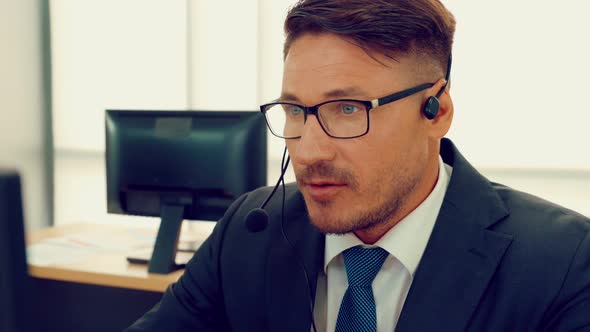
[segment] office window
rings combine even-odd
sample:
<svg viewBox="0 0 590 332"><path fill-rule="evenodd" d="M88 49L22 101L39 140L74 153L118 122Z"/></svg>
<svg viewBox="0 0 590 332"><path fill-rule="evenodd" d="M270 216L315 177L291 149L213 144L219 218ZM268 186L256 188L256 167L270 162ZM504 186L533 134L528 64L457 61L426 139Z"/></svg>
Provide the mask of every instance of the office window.
<svg viewBox="0 0 590 332"><path fill-rule="evenodd" d="M105 201L103 112L105 108L156 109L204 109L211 110L256 109L258 105L276 98L280 94L282 71L282 23L292 0L258 0L228 1L188 0L75 2L55 0L51 2L52 21L55 153L56 159L56 223L113 221L124 217L107 215ZM490 178L543 197L590 215L590 154L585 146L590 111L583 98L588 85L590 52L583 41L590 26L584 15L590 8L586 1L566 0L558 4L534 0L517 1L500 0L492 2L444 0L457 19L451 91L455 105L455 119L449 135L472 163ZM269 134L269 184L278 176L283 143ZM288 173L287 180L294 180L293 173Z"/></svg>
<svg viewBox="0 0 590 332"><path fill-rule="evenodd" d="M53 110L55 145L55 223L99 222L134 219L106 214L106 187L104 157L104 110L109 108L120 109L186 109L188 72L187 68L187 25L186 2L181 0L153 1L132 0L128 1L76 1L52 0L51 5L53 77Z"/></svg>

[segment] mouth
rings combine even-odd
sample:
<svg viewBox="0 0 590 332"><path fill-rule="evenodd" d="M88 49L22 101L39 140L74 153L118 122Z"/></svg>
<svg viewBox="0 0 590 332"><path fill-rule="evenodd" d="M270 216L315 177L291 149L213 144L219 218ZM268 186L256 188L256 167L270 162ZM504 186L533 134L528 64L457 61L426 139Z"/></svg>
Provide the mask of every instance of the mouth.
<svg viewBox="0 0 590 332"><path fill-rule="evenodd" d="M327 180L312 180L314 181L304 182L303 186L305 190L313 200L320 201L325 201L329 200L333 198L339 193L347 187L347 184L342 182Z"/></svg>

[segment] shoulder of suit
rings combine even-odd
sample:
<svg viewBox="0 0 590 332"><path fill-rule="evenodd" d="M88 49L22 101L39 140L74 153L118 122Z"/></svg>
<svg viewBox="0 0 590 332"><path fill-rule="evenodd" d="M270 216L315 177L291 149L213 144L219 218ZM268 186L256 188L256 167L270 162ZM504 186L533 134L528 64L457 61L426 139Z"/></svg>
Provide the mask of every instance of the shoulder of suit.
<svg viewBox="0 0 590 332"><path fill-rule="evenodd" d="M564 207L531 194L516 190L501 184L496 183L492 183L492 186L503 201L509 211L509 216L502 222L495 224L497 228L516 235L528 235L546 239L553 238L557 240L556 236L573 236L577 238L582 238L590 233L590 219L586 216Z"/></svg>

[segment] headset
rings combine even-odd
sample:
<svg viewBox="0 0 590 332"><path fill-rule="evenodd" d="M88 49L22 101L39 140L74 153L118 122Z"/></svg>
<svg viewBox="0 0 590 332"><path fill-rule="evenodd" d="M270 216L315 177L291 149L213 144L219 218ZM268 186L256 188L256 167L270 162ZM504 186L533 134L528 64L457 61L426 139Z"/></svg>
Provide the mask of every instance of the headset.
<svg viewBox="0 0 590 332"><path fill-rule="evenodd" d="M452 57L453 56L449 55L448 64L446 73L445 78L445 83L437 93L435 96L429 97L423 109L423 114L427 119L431 120L435 118L439 111L440 105L439 99L442 94L448 85L450 78L451 67L452 61Z"/></svg>

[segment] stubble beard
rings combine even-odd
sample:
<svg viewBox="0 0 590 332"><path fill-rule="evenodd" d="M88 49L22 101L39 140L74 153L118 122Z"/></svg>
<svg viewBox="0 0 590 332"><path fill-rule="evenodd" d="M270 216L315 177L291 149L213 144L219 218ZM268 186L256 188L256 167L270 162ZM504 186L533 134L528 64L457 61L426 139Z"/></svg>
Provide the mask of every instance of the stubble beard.
<svg viewBox="0 0 590 332"><path fill-rule="evenodd" d="M382 226L393 219L402 209L407 198L415 189L419 180L417 175L412 175L408 169L398 169L397 174L383 175L377 176L375 182L368 185L363 189L359 188L359 183L354 175L348 174L348 185L346 189L352 193L352 197L357 197L361 199L360 205L350 204L352 208L348 211L345 203L339 202L341 206L337 206L336 200L322 201L312 201L304 196L311 223L322 233L339 235L352 232L363 231ZM377 205L371 205L372 201L380 201ZM333 172L343 174L342 170ZM310 204L316 205L310 210ZM330 165L326 169L332 170ZM378 180L387 178L387 181ZM321 209L325 212L317 212Z"/></svg>

